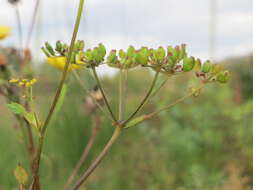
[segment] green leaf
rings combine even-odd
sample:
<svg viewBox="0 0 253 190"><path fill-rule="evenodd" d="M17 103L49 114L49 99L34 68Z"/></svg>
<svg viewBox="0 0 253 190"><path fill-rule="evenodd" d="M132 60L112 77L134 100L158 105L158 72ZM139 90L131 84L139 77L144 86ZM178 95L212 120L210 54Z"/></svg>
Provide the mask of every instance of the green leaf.
<svg viewBox="0 0 253 190"><path fill-rule="evenodd" d="M37 130L39 126L37 126L37 122L34 114L32 113L25 113L24 115L25 119L29 122L31 126L35 127Z"/></svg>
<svg viewBox="0 0 253 190"><path fill-rule="evenodd" d="M19 184L25 185L28 181L28 175L25 169L19 164L14 171L14 174Z"/></svg>
<svg viewBox="0 0 253 190"><path fill-rule="evenodd" d="M9 103L11 104L7 104L7 107L14 113L20 115L24 115L26 113L26 109L20 104L13 102Z"/></svg>
<svg viewBox="0 0 253 190"><path fill-rule="evenodd" d="M58 113L62 107L67 93L67 85L65 84L64 83L61 94L58 101L55 111L55 113Z"/></svg>

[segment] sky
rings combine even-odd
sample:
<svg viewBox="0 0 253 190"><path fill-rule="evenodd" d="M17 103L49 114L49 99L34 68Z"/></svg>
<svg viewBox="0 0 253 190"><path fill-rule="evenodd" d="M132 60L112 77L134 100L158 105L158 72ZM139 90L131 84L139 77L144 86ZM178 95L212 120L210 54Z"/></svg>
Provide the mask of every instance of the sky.
<svg viewBox="0 0 253 190"><path fill-rule="evenodd" d="M175 45L185 43L191 55L205 59L209 59L209 48L210 4L211 0L105 0L86 0L84 14L81 24L78 38L84 40L87 47L93 47L102 42L110 49L115 49L126 48L130 45L141 46L147 46L155 48L159 46ZM217 10L215 40L215 49L214 60L220 60L232 56L236 56L245 55L253 51L253 0L217 0ZM35 55L38 57L43 57L40 48L46 40L54 44L56 40L70 41L79 0L41 0L41 4L37 22L33 37L31 46ZM13 29L12 36L1 43L5 45L17 45L18 37L15 13L15 9L4 0L0 0L0 25L10 25ZM34 7L35 0L23 0L19 6L22 22L23 33L26 40L29 25Z"/></svg>

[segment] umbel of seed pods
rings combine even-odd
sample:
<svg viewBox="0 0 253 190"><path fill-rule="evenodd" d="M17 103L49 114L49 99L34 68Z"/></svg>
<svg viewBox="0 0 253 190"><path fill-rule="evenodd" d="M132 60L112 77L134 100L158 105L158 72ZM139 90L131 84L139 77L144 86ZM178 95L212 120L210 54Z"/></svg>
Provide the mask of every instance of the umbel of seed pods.
<svg viewBox="0 0 253 190"><path fill-rule="evenodd" d="M202 79L203 82L213 82L226 83L229 79L230 75L228 70L223 70L219 64L213 64L209 61L201 62L201 60L188 55L186 51L186 45L184 44L173 47L169 45L166 49L162 47L155 49L144 47L137 49L130 45L126 51L122 50L117 51L112 49L106 58L106 49L104 45L100 43L97 47L84 51L85 45L83 41L77 41L74 47L71 57L69 69L70 70L74 69L96 67L102 64L106 64L110 67L122 69L130 69L138 66L147 67L164 74L168 75L168 76L184 72L195 71L197 77ZM42 49L46 56L48 57L47 62L55 67L59 69L63 69L66 63L69 50L69 46L59 41L57 41L54 49L47 41Z"/></svg>

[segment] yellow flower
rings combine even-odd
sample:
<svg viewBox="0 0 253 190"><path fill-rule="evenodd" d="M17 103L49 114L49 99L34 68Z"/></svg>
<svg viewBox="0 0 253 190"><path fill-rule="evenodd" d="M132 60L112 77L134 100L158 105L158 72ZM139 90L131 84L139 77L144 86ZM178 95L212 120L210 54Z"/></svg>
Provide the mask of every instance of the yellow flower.
<svg viewBox="0 0 253 190"><path fill-rule="evenodd" d="M11 28L7 26L0 26L0 40L4 39L5 38L10 35L11 32Z"/></svg>
<svg viewBox="0 0 253 190"><path fill-rule="evenodd" d="M64 70L65 65L67 61L67 58L65 57L48 57L47 60L48 64L49 64L56 68L60 70ZM82 66L78 64L79 65L75 64L70 64L68 70L69 71L76 69L78 69L82 68Z"/></svg>

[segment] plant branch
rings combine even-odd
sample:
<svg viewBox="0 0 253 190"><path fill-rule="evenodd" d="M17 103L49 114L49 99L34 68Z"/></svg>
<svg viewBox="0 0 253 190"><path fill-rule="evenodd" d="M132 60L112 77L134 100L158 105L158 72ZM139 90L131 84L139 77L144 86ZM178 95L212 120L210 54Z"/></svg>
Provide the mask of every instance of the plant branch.
<svg viewBox="0 0 253 190"><path fill-rule="evenodd" d="M74 185L71 189L72 190L77 190L87 179L93 172L97 167L106 155L110 149L111 147L115 142L120 135L122 131L123 127L121 126L117 126L115 129L113 134L111 138L106 145L102 151L92 163L86 171L81 177Z"/></svg>
<svg viewBox="0 0 253 190"><path fill-rule="evenodd" d="M93 96L91 93L85 86L82 82L79 76L75 70L71 71L73 72L74 76L79 83L80 85L92 99L94 102L105 116L110 120L113 121L113 118L109 116L103 108L99 103Z"/></svg>
<svg viewBox="0 0 253 190"><path fill-rule="evenodd" d="M184 96L178 99L172 103L162 108L161 108L158 110L146 115L145 120L155 116L162 112L163 111L167 110L181 102L190 97L193 95L194 95L195 92L190 92L192 93L187 94ZM200 91L204 86L205 85L201 85L200 87L196 89L196 91Z"/></svg>
<svg viewBox="0 0 253 190"><path fill-rule="evenodd" d="M85 161L94 143L97 135L97 132L100 126L100 116L99 116L96 114L95 113L92 117L93 126L92 128L91 135L86 146L85 147L82 154L73 171L67 181L65 185L64 186L64 190L66 190L70 184L71 184L75 177L78 173L80 169Z"/></svg>
<svg viewBox="0 0 253 190"><path fill-rule="evenodd" d="M129 118L123 122L123 125L127 124L138 112L145 104L150 96L153 90L157 80L158 79L159 71L157 71L155 75L149 90L144 98L140 104L135 111L131 114Z"/></svg>
<svg viewBox="0 0 253 190"><path fill-rule="evenodd" d="M84 5L84 0L80 0L79 2L79 6L77 15L74 29L71 42L69 51L66 64L65 65L60 82L55 95L54 99L47 117L41 130L39 140L39 144L36 156L34 160L33 167L33 182L31 186L31 190L39 190L39 172L40 160L46 132L46 130L53 115L54 111L59 99L63 86L64 83L67 76L67 73L71 58L72 53L74 48L74 46L79 28L80 23Z"/></svg>
<svg viewBox="0 0 253 190"><path fill-rule="evenodd" d="M109 103L107 99L104 91L102 87L101 83L97 74L96 69L95 67L92 67L93 74L95 79L96 79L97 84L101 92L106 105L108 110L110 113L110 114L114 121L115 122L117 123L117 120L113 112Z"/></svg>
<svg viewBox="0 0 253 190"><path fill-rule="evenodd" d="M123 71L124 70L120 69L119 80L119 113L118 120L121 121L123 116Z"/></svg>

